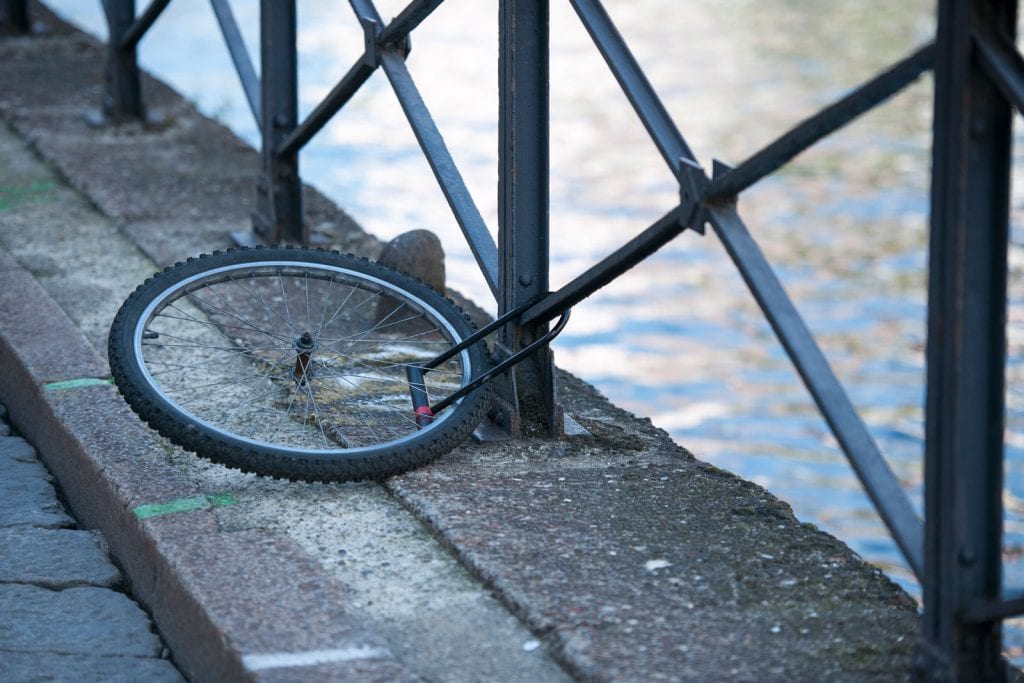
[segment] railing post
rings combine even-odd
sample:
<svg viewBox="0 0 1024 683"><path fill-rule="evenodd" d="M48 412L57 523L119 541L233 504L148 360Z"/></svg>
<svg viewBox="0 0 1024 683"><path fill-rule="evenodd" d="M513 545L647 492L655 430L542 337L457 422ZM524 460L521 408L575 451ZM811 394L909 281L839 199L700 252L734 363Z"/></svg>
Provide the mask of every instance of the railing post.
<svg viewBox="0 0 1024 683"><path fill-rule="evenodd" d="M4 6L3 23L4 32L26 34L31 32L31 25L28 7L28 0L5 0Z"/></svg>
<svg viewBox="0 0 1024 683"><path fill-rule="evenodd" d="M282 155L277 152L283 140L298 126L297 82L296 0L261 0L261 97L262 167L257 189L257 206L253 218L253 228L259 241L270 243L285 241L303 243L308 242L308 230L303 226L302 191L298 168L298 151Z"/></svg>
<svg viewBox="0 0 1024 683"><path fill-rule="evenodd" d="M499 5L499 273L499 315L548 292L549 208L548 170L549 161L548 134L548 0L500 0ZM551 351L545 347L519 365L512 376L506 398L514 404L513 410L529 424L539 423L550 435L562 434L562 413L555 399L555 383ZM504 344L511 352L522 348L545 333L547 323L515 326L504 338ZM518 421L507 416L500 423L513 434L517 431Z"/></svg>
<svg viewBox="0 0 1024 683"><path fill-rule="evenodd" d="M109 121L116 123L132 120L142 120L145 115L142 99L140 74L137 62L137 52L134 45L127 48L122 47L122 41L135 21L135 0L105 0L104 5L108 26L107 60L106 65L106 96L103 108L104 113Z"/></svg>
<svg viewBox="0 0 1024 683"><path fill-rule="evenodd" d="M925 504L926 530L922 636L914 671L916 680L1004 681L1007 676L1001 653L1001 621L995 619L974 624L962 617L970 606L1001 598L1004 378L1008 221L1012 108L986 77L972 54L975 33L1000 34L1014 40L1017 2L939 0L936 53L928 324L925 472Z"/></svg>

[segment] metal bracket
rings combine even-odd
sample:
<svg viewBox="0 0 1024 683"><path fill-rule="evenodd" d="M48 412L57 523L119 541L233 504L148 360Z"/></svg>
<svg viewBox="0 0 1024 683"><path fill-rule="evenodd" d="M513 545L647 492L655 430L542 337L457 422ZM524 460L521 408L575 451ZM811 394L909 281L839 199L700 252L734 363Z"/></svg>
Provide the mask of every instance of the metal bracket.
<svg viewBox="0 0 1024 683"><path fill-rule="evenodd" d="M706 189L710 182L702 167L696 161L681 156L679 177L681 202L680 203L680 223L694 230L703 235L705 231L705 225L708 220L708 216L703 204L703 198Z"/></svg>
<svg viewBox="0 0 1024 683"><path fill-rule="evenodd" d="M396 48L402 58L406 59L411 51L411 39L409 35L403 36L400 40L384 43L380 42L380 36L384 30L377 20L367 17L360 17L359 21L364 33L364 52L361 62L370 68L378 68L381 64L379 52L386 49L392 50Z"/></svg>

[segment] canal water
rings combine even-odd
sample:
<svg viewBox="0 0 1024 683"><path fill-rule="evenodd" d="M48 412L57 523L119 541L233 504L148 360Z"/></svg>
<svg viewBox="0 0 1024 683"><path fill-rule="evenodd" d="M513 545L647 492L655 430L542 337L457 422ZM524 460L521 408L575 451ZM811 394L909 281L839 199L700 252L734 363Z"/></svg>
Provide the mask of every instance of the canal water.
<svg viewBox="0 0 1024 683"><path fill-rule="evenodd" d="M838 536L917 596L919 589L785 355L715 236L686 232L647 261L576 308L571 324L555 344L557 363L594 384L619 405L652 419L698 457L759 483L790 503L798 516ZM807 321L915 505L921 507L931 78L924 77L885 106L866 115L742 195L739 210ZM714 159L736 164L795 124L930 39L934 31L933 1L836 0L827 4L786 0L606 0L608 10L704 167ZM551 285L562 284L653 222L679 202L673 179L566 1L551 7ZM303 150L302 176L350 212L364 227L385 240L412 228L430 228L443 238L450 284L485 305L492 300L383 74L376 74L343 112ZM496 231L497 13L495 0L447 0L413 36L409 66L487 223ZM173 3L141 45L140 62L256 146L258 134L207 3ZM1006 584L1024 586L1024 581L1024 347L1024 203L1017 178L1013 196L1006 448ZM362 50L363 38L345 2L304 0L299 2L300 108L307 114L343 76ZM99 35L105 34L98 2L47 0L61 14ZM258 55L258 4L236 2L233 6L255 59ZM1006 642L1013 657L1024 655L1024 634L1012 624ZM396 15L405 3L383 0L377 4L383 17ZM1014 167L1022 169L1018 143Z"/></svg>

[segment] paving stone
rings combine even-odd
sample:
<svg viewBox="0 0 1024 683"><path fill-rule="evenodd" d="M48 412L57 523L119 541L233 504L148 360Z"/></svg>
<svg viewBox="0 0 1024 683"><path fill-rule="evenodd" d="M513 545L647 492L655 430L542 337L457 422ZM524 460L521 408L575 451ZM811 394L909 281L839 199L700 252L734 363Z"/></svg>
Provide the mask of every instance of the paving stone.
<svg viewBox="0 0 1024 683"><path fill-rule="evenodd" d="M164 647L151 629L149 619L145 612L124 594L108 589L93 587L81 587L58 591L27 585L9 584L0 586L0 642L5 650L24 652L158 657Z"/></svg>
<svg viewBox="0 0 1024 683"><path fill-rule="evenodd" d="M178 683L184 680L171 663L164 659L130 657L74 655L51 653L41 656L37 653L4 652L0 660L0 681L45 681L49 683L81 683L85 681L101 681L105 683L136 683L142 681L149 683Z"/></svg>
<svg viewBox="0 0 1024 683"><path fill-rule="evenodd" d="M0 439L0 459L7 459L15 462L28 463L37 463L39 462L34 448L23 439L19 437L8 437Z"/></svg>
<svg viewBox="0 0 1024 683"><path fill-rule="evenodd" d="M56 590L89 585L109 588L118 585L121 581L120 573L110 560L95 533L83 530L63 529L40 529L29 527L0 529L0 583L18 583L31 584Z"/></svg>
<svg viewBox="0 0 1024 683"><path fill-rule="evenodd" d="M4 503L0 508L0 527L33 526L52 529L73 526L74 522L64 511L57 500L56 493L51 483L52 479L45 467L35 456L35 450L20 437L0 437L0 498Z"/></svg>

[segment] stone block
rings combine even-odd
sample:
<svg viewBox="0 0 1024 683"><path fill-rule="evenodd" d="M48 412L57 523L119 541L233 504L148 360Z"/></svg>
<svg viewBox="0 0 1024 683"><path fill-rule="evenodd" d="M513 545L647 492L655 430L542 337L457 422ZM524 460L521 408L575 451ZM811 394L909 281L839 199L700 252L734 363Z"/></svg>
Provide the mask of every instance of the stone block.
<svg viewBox="0 0 1024 683"><path fill-rule="evenodd" d="M82 587L56 591L29 585L0 585L0 641L5 649L24 652L105 655L132 657L158 657L164 646L151 629L149 619L145 612L123 593L96 587ZM82 619L81 615L89 615L89 619Z"/></svg>
<svg viewBox="0 0 1024 683"><path fill-rule="evenodd" d="M120 573L110 561L96 534L85 530L63 529L43 529L27 527L0 529L0 582L30 584L55 590L81 586L113 587L121 582Z"/></svg>
<svg viewBox="0 0 1024 683"><path fill-rule="evenodd" d="M169 661L161 659L113 656L100 656L48 653L42 657L38 653L4 652L0 662L0 681L46 681L50 683L81 683L85 681L102 681L106 683L137 683L142 680L148 683L183 683L184 679Z"/></svg>

